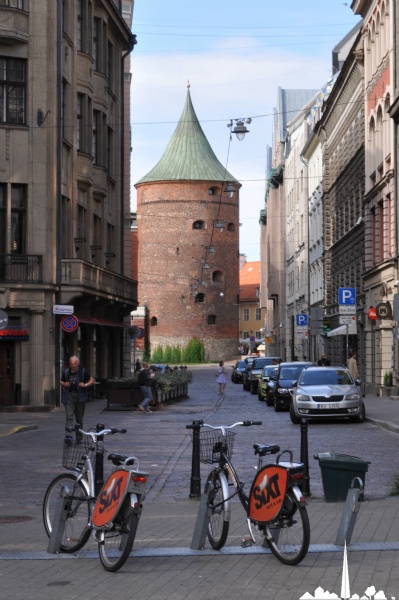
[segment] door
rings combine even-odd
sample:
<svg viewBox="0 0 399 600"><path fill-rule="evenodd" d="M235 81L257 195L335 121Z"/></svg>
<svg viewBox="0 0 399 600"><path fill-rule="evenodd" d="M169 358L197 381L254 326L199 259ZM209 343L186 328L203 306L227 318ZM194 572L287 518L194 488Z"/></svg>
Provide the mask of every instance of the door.
<svg viewBox="0 0 399 600"><path fill-rule="evenodd" d="M0 405L15 405L14 394L14 344L5 342L0 342Z"/></svg>

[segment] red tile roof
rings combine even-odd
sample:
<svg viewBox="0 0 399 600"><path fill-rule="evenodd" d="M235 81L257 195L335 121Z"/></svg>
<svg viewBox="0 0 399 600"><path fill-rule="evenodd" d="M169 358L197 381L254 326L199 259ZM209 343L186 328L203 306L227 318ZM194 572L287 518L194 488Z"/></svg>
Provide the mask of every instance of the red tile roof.
<svg viewBox="0 0 399 600"><path fill-rule="evenodd" d="M258 302L259 298L260 278L260 261L246 262L240 271L239 278L240 292L239 296L240 302Z"/></svg>

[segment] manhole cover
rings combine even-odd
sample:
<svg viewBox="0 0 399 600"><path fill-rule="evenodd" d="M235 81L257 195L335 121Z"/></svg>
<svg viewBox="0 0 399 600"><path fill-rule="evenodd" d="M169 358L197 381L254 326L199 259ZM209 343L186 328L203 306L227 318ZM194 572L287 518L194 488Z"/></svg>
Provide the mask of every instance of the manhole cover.
<svg viewBox="0 0 399 600"><path fill-rule="evenodd" d="M18 523L27 521L32 520L32 517L26 516L0 516L0 525L3 524Z"/></svg>

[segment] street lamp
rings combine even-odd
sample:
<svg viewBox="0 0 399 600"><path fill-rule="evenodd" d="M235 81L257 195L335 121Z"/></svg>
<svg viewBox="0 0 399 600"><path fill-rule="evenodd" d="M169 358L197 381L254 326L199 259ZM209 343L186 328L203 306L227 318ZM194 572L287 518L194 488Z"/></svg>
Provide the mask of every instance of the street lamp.
<svg viewBox="0 0 399 600"><path fill-rule="evenodd" d="M246 128L245 124L250 124L252 120L251 118L242 118L238 119L232 119L228 125L227 126L231 129L230 138L231 140L232 133L235 133L239 141L242 141L247 133L250 131ZM234 120L236 124L235 125L233 129L233 122Z"/></svg>

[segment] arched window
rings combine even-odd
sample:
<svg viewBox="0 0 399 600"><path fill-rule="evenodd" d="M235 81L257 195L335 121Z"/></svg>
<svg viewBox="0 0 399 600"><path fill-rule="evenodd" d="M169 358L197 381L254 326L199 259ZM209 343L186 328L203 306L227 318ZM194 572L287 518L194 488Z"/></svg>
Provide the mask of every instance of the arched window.
<svg viewBox="0 0 399 600"><path fill-rule="evenodd" d="M157 326L157 318L155 317L151 317L150 324L152 326Z"/></svg>
<svg viewBox="0 0 399 600"><path fill-rule="evenodd" d="M197 293L195 297L195 303L204 303L205 299L205 294L203 293Z"/></svg>
<svg viewBox="0 0 399 600"><path fill-rule="evenodd" d="M388 93L384 102L383 127L383 135L384 151L384 155L385 161L391 152L391 120L389 116L390 100L390 96Z"/></svg>
<svg viewBox="0 0 399 600"><path fill-rule="evenodd" d="M377 68L381 61L381 26L380 15L378 11L377 16L376 22L375 37L375 44L376 62L376 66Z"/></svg>
<svg viewBox="0 0 399 600"><path fill-rule="evenodd" d="M205 222L201 220L198 220L194 222L192 228L195 229L205 229Z"/></svg>
<svg viewBox="0 0 399 600"><path fill-rule="evenodd" d="M219 282L223 281L223 272L219 270L217 270L212 273L212 281L219 281Z"/></svg>
<svg viewBox="0 0 399 600"><path fill-rule="evenodd" d="M235 231L235 224L231 222L232 223L228 223L227 230L230 231Z"/></svg>

